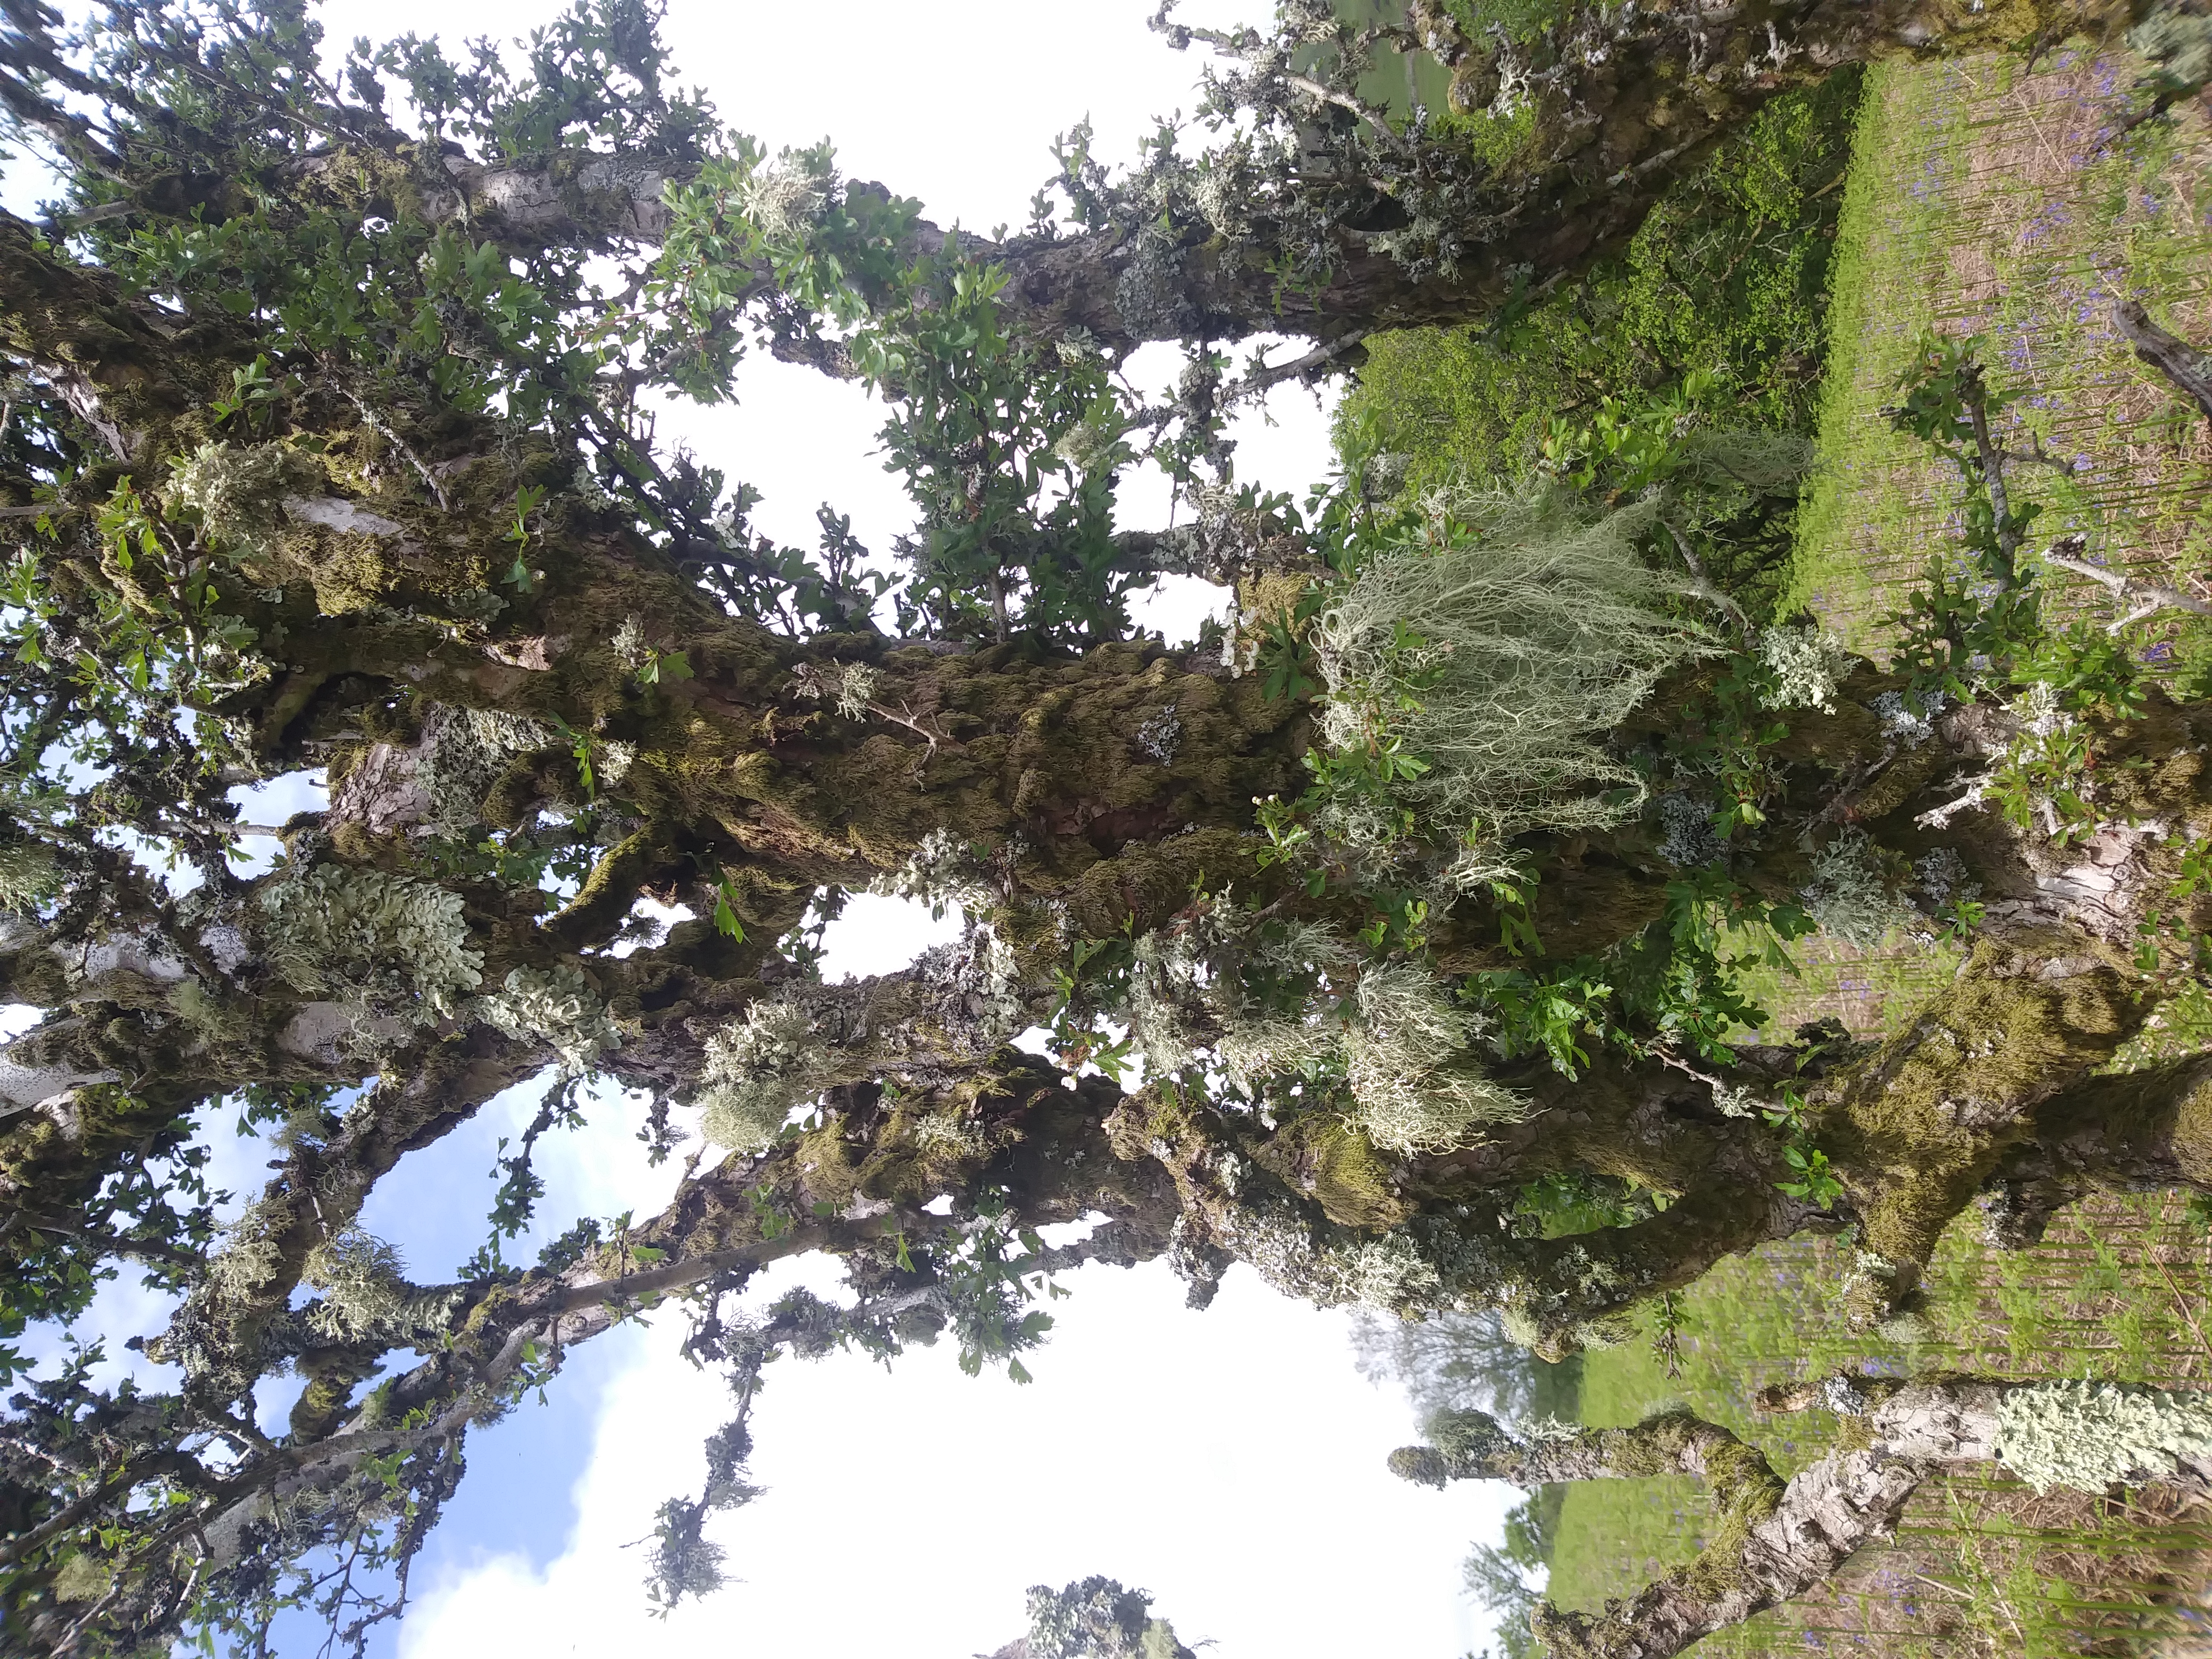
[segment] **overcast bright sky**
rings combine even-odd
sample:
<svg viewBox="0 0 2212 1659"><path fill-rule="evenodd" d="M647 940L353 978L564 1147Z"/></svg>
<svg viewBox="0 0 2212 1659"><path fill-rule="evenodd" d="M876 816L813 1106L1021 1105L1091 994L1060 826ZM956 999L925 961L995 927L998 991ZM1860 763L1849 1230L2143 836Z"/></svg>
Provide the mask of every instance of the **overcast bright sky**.
<svg viewBox="0 0 2212 1659"><path fill-rule="evenodd" d="M1463 1484L1443 1494L1396 1481L1383 1458L1413 1434L1403 1398L1356 1376L1343 1316L1285 1300L1238 1268L1206 1314L1190 1313L1165 1265L1075 1273L1030 1387L958 1374L951 1346L907 1356L889 1372L850 1356L774 1365L753 1416L762 1499L713 1527L737 1583L659 1624L647 1617L637 1540L662 1498L697 1489L701 1442L724 1418L722 1386L680 1361L674 1316L617 1332L574 1355L549 1401L473 1437L469 1479L416 1571L415 1609L383 1650L409 1659L479 1659L487 1653L678 1656L808 1652L841 1659L945 1659L990 1651L1023 1630L1024 1587L1102 1572L1149 1589L1186 1642L1213 1638L1212 1659L1455 1659L1483 1639L1485 1622L1460 1596L1458 1565L1472 1539L1496 1540L1510 1489ZM984 230L1024 219L1054 134L1088 112L1103 158L1127 161L1154 118L1190 107L1200 58L1168 52L1143 27L1154 0L851 0L833 8L671 2L667 31L684 82L705 86L726 121L775 147L834 139L845 172L921 198L932 218ZM872 453L883 412L857 391L799 368L755 359L736 409L672 410L661 431L767 493L757 522L774 536L811 545L815 506L830 501L878 549L912 521L903 494ZM389 1178L362 1219L427 1279L448 1274L482 1240L497 1140L528 1121L536 1093L519 1091ZM645 1169L635 1109L610 1101L586 1129L548 1147L541 1235L508 1251L520 1261L577 1214L659 1208L678 1171ZM511 38L552 15L552 3L353 0L320 9L332 40L416 32ZM1329 469L1326 416L1311 396L1288 390L1240 430L1240 475L1300 493ZM939 929L910 907L865 899L832 931L830 975L902 966ZM85 1323L113 1339L159 1326L161 1310L142 1293L113 1286ZM1148 620L1183 638L1218 596L1185 583ZM1125 524L1164 521L1165 481L1136 479L1122 497ZM214 1178L251 1191L265 1150L225 1144ZM1266 21L1264 0L1203 0L1185 21ZM826 1291L835 1277L818 1261L778 1273L763 1297L802 1279Z"/></svg>

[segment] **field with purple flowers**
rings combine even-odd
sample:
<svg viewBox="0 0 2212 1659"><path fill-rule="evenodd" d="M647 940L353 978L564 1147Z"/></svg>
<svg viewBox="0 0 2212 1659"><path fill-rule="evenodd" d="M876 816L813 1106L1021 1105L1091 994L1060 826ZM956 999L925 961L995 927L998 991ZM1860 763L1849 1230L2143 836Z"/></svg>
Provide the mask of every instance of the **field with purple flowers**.
<svg viewBox="0 0 2212 1659"><path fill-rule="evenodd" d="M2197 115L2113 138L2108 112L2137 71L2124 56L2058 52L2034 69L1996 58L1879 69L1869 75L1837 240L1816 463L1784 610L1806 605L1859 650L1885 658L1893 632L1883 621L1933 556L1955 560L1958 477L1881 416L1922 333L1981 337L1993 385L2011 400L2005 443L2025 460L2014 474L2043 511L2033 540L2084 532L2092 561L2136 568L2195 593L2212 593L2212 435L2117 336L2112 305L2130 295L2185 337L2212 337L2212 135ZM1646 1322L1639 1340L1587 1358L1582 1413L1589 1423L1626 1423L1680 1401L1757 1441L1788 1471L1829 1449L1832 1419L1760 1417L1752 1401L1759 1387L1848 1366L2212 1382L2212 1237L2176 1200L2109 1199L2063 1216L2034 1251L2000 1254L1961 1225L1946 1239L1925 1315L1867 1337L1851 1333L1833 1303L1844 1244L1802 1240L1727 1263ZM2212 1654L2212 1518L2153 1492L2095 1501L1974 1480L1923 1491L1892 1547L1863 1553L1829 1590L1701 1644L1711 1654ZM1594 1607L1695 1553L1704 1510L1694 1482L1584 1484L1567 1491L1552 1562L1552 1593L1563 1605ZM1871 953L1820 940L1798 946L1802 978L1760 987L1781 1023L1829 1015L1868 1035L1899 1028L1957 960L1896 937ZM2212 636L2197 623L2152 638L2147 654L2175 678L2201 684L2212 669ZM2065 600L2102 616L2104 590L2077 578Z"/></svg>

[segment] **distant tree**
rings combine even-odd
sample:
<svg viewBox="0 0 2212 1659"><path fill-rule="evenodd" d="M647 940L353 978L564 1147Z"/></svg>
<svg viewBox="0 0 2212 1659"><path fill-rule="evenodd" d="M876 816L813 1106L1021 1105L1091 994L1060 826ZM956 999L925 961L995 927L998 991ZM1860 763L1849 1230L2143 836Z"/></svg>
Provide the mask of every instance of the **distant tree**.
<svg viewBox="0 0 2212 1659"><path fill-rule="evenodd" d="M1417 4L1408 27L1352 30L1299 0L1272 33L1163 32L1215 48L1199 155L1164 131L1133 172L1109 175L1079 130L1023 233L971 240L815 150L768 156L674 86L643 0L589 0L505 58L406 39L323 60L317 25L291 0L118 0L74 37L40 0L4 0L0 88L9 141L61 170L43 220L0 216L0 996L45 1013L0 1059L0 1326L68 1320L126 1267L178 1299L149 1355L178 1369L173 1391L98 1386L93 1347L27 1385L0 1431L0 1652L155 1655L189 1636L258 1651L283 1608L311 1607L352 1652L404 1605L407 1567L460 1480L467 1434L548 1381L576 1344L672 1297L696 1316L686 1352L732 1379L702 1484L661 1510L652 1577L664 1603L720 1581L710 1516L748 1498L749 1405L773 1357L936 1340L1014 1371L1050 1322L1034 1299L1059 1269L1167 1256L1202 1304L1234 1261L1297 1295L1407 1312L1494 1310L1516 1338L1559 1356L1729 1253L1805 1229L1856 1229L1860 1317L1905 1303L1938 1231L1979 1194L2017 1238L2087 1186L2212 1183L2202 1056L2109 1068L2179 972L2137 930L2187 910L2197 854L2143 826L2212 823L2197 765L2210 714L2134 684L2125 655L2043 625L1971 358L1934 356L1900 416L1960 457L1989 592L1935 586L1905 664L1882 672L1802 628L1760 629L1694 573L1717 511L1788 483L1789 465L1692 422L1607 411L1534 479L1398 510L1363 477L1299 509L1236 486L1222 418L1259 388L1352 365L1372 331L1535 305L1632 232L1673 178L1774 95L1844 62L2145 27L2185 91L2196 15L2098 3L1578 9L1519 41ZM811 552L759 534L752 488L653 440L655 397L726 398L750 348L867 382L920 515L889 579L830 510ZM1827 1031L1747 1044L1734 939L1875 931L1898 919L1965 936L1972 965L1911 1032L1874 1053ZM504 1163L490 1242L454 1279L420 1278L360 1224L368 1196L501 1091L546 1075L544 1104ZM644 1096L646 1153L677 1152L670 1103L699 1105L714 1146L658 1217L576 1220L530 1264L502 1259L539 1201L537 1141L628 1090ZM823 984L821 927L870 887L963 907L967 934L895 975ZM1132 1592L1098 1580L1039 1600L1032 1654L1179 1651ZM1369 106L1352 89L1378 46L1432 52L1488 137ZM1177 570L1237 584L1235 629L1185 651L1133 632L1128 594ZM1551 1238L1509 1224L1541 1182L1630 1183L1672 1200L1628 1224ZM236 787L317 769L330 805L284 823L276 868L241 874ZM239 1116L269 1134L269 1181L220 1229L200 1135ZM794 1294L750 1318L732 1300L771 1261L820 1249L844 1262L848 1300ZM1166 465L1196 508L1174 532L1119 526L1113 486L1139 454ZM1170 399L1132 398L1113 372L1140 342L1191 346ZM1566 1474L1462 1445L1419 1472ZM288 1372L305 1383L282 1433L257 1425L253 1389ZM1266 331L1303 343L1233 374L1220 348ZM1086 1241L1048 1247L1036 1228L1096 1215ZM1006 1047L1032 1023L1054 1034L1053 1060Z"/></svg>

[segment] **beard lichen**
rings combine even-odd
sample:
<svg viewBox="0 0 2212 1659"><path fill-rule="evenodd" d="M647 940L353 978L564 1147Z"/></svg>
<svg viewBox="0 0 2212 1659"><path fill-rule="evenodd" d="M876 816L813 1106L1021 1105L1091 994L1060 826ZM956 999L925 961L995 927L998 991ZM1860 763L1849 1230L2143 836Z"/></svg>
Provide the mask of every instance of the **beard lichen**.
<svg viewBox="0 0 2212 1659"><path fill-rule="evenodd" d="M1712 648L1701 628L1665 612L1662 601L1680 588L1644 566L1635 545L1656 510L1644 504L1589 520L1553 496L1523 497L1462 489L1435 498L1426 531L1384 544L1313 625L1310 639L1328 690L1320 710L1323 743L1346 753L1394 742L1427 763L1427 770L1395 786L1420 811L1504 837L1537 829L1571 830L1615 823L1640 806L1644 789L1637 773L1604 751L1602 738L1637 707L1669 667Z"/></svg>

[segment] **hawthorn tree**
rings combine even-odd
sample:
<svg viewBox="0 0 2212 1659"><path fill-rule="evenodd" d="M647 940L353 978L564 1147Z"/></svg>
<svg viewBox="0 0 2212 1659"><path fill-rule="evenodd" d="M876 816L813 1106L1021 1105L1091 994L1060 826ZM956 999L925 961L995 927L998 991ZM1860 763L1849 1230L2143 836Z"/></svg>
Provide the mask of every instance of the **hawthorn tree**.
<svg viewBox="0 0 2212 1659"><path fill-rule="evenodd" d="M507 57L407 39L331 57L291 0L123 1L74 35L38 0L3 0L0 88L11 138L61 173L43 220L0 216L0 532L8 543L0 993L45 1017L0 1054L0 1316L10 1334L82 1311L101 1278L129 1270L179 1298L150 1354L181 1376L173 1393L97 1387L88 1353L28 1383L0 1435L0 1649L37 1654L156 1652L191 1631L255 1644L283 1607L311 1605L354 1651L404 1603L406 1567L460 1476L465 1440L620 1317L674 1298L693 1311L689 1353L731 1374L733 1416L657 1534L653 1593L668 1601L718 1582L708 1518L746 1498L747 1406L769 1357L953 1340L969 1366L1018 1364L1045 1328L1033 1287L1060 1268L1167 1256L1201 1304L1231 1261L1316 1301L1497 1314L1523 1343L1564 1355L1725 1255L1811 1228L1853 1231L1858 1317L1906 1309L1937 1233L1974 1201L2015 1242L2088 1187L2212 1182L2207 1060L2127 1047L2188 976L2209 711L2166 699L2105 634L2043 617L2044 574L2085 550L2037 547L2007 489L2001 399L1968 350L1934 343L1897 416L1959 461L1978 586L1936 574L1887 668L1849 658L1814 629L1747 617L1698 573L1734 507L1796 486L1782 446L1624 416L1559 447L1540 477L1400 504L1376 468L1300 506L1237 486L1223 420L1268 384L1353 368L1373 331L1526 309L1620 245L1664 190L1769 100L1851 61L2136 31L2164 102L2192 92L2205 44L2194 11L2091 1L1572 9L1520 40L1419 0L1405 27L1353 30L1298 0L1272 33L1158 28L1213 52L1200 118L1114 174L1073 131L1024 232L990 240L940 231L889 186L842 179L826 149L768 156L672 84L644 0L590 0ZM702 1105L708 1143L658 1217L576 1223L528 1265L488 1249L453 1281L417 1283L357 1219L368 1194L505 1089L548 1076L497 1200L499 1237L531 1224L540 1134L642 1094L650 1155L682 1152L669 1104ZM874 389L919 526L884 562L828 514L817 550L758 534L748 486L653 439L656 398L723 398L744 352L765 349ZM1816 926L1861 940L1898 923L1964 939L1970 965L1905 1035L1876 1048L1822 1028L1754 1042L1738 970ZM847 893L875 888L960 906L967 934L896 975L824 984L817 947ZM1036 1598L1029 1653L1178 1651L1132 1593L1099 1579ZM1233 584L1234 625L1182 649L1132 629L1127 596L1170 572ZM237 1111L272 1134L272 1176L221 1230L198 1135ZM312 769L329 805L281 825L282 861L241 875L235 788ZM1355 90L1376 51L1429 52L1451 70L1453 110L1396 118ZM1672 1200L1549 1239L1514 1219L1534 1182ZM845 1264L848 1302L794 1295L749 1318L733 1299L769 1261L819 1249ZM1167 532L1115 522L1115 480L1142 458L1178 479L1194 517ZM1409 1474L1510 1473L1517 1443L1467 1430ZM1147 340L1189 347L1172 398L1133 396L1115 370ZM257 1427L250 1391L283 1372L306 1380L283 1434ZM1689 1626L1629 1620L1590 1651L1662 1653ZM1262 331L1304 343L1236 367L1227 349ZM2113 575L2130 614L2185 599ZM1091 1217L1086 1240L1048 1248L1036 1228ZM1006 1046L1042 1024L1055 1059Z"/></svg>

